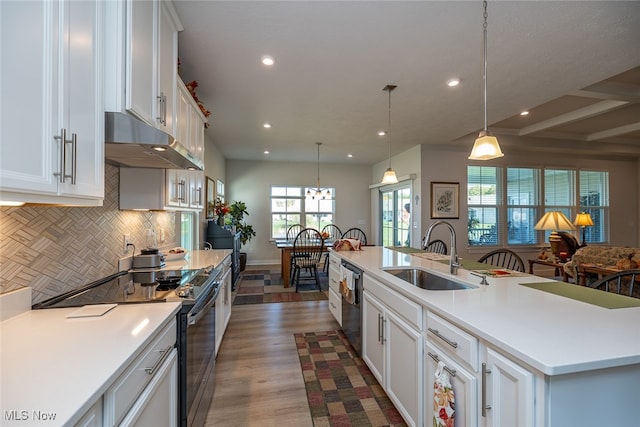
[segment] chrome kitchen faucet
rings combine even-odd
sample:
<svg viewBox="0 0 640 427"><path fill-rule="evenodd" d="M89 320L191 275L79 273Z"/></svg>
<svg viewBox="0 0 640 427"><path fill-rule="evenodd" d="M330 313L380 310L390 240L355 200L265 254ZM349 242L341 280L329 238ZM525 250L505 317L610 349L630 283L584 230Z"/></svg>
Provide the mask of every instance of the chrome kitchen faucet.
<svg viewBox="0 0 640 427"><path fill-rule="evenodd" d="M427 244L429 243L431 234L433 229L437 226L442 224L447 226L449 228L451 239L451 252L449 265L451 274L457 275L458 269L460 266L456 248L456 235L454 227L448 222L440 220L435 222L429 226L425 237L425 241Z"/></svg>

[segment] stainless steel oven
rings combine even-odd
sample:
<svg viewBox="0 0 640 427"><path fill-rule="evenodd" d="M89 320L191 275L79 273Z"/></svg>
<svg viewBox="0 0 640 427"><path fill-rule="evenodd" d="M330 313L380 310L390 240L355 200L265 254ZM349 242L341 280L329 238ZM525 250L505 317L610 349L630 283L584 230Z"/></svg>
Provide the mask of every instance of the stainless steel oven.
<svg viewBox="0 0 640 427"><path fill-rule="evenodd" d="M213 396L215 381L215 313L214 302L219 290L220 269L194 269L192 270L152 270L121 272L104 278L34 305L33 309L73 307L89 304L110 303L126 304L137 303L160 303L168 301L182 301L182 309L177 313L178 385L178 425L182 427L203 426Z"/></svg>

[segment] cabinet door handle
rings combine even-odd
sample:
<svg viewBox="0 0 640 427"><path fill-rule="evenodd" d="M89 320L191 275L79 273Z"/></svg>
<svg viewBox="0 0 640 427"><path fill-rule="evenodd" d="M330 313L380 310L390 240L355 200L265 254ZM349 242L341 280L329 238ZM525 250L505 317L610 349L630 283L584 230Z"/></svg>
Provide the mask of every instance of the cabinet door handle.
<svg viewBox="0 0 640 427"><path fill-rule="evenodd" d="M71 145L72 147L71 173L71 176L64 176L71 178L71 184L75 185L77 176L77 133L72 133Z"/></svg>
<svg viewBox="0 0 640 427"><path fill-rule="evenodd" d="M178 183L178 201L183 202L185 202L185 198L186 188L185 190L186 183L184 180L180 180Z"/></svg>
<svg viewBox="0 0 640 427"><path fill-rule="evenodd" d="M481 399L482 413L482 417L486 417L486 411L491 409L491 405L487 405L487 375L491 373L491 370L487 368L487 364L482 362L482 394Z"/></svg>
<svg viewBox="0 0 640 427"><path fill-rule="evenodd" d="M145 370L149 375L153 375L158 368L159 368L170 353L173 347L173 345L169 345L165 350L160 350L161 356L151 368L145 368Z"/></svg>
<svg viewBox="0 0 640 427"><path fill-rule="evenodd" d="M158 117L155 118L163 125L166 125L166 96L162 91L157 97L157 99L159 103L159 112Z"/></svg>
<svg viewBox="0 0 640 427"><path fill-rule="evenodd" d="M451 377L455 377L456 375L456 371L457 370L453 369L448 368L445 364L444 368L450 375ZM434 354L430 352L427 352L428 355L437 363L441 362L437 354Z"/></svg>
<svg viewBox="0 0 640 427"><path fill-rule="evenodd" d="M457 342L449 340L449 339L440 334L438 330L430 328L427 329L439 338L441 339L449 345L454 348L457 348L458 345Z"/></svg>
<svg viewBox="0 0 640 427"><path fill-rule="evenodd" d="M386 342L386 338L384 333L385 331L385 326L386 320L383 315L382 317L381 315L381 342L384 344Z"/></svg>
<svg viewBox="0 0 640 427"><path fill-rule="evenodd" d="M378 341L381 342L382 342L382 317L378 312Z"/></svg>
<svg viewBox="0 0 640 427"><path fill-rule="evenodd" d="M54 173L53 175L59 178L60 184L65 182L66 149L66 129L62 128L59 136L54 136L54 139L59 142L59 171Z"/></svg>

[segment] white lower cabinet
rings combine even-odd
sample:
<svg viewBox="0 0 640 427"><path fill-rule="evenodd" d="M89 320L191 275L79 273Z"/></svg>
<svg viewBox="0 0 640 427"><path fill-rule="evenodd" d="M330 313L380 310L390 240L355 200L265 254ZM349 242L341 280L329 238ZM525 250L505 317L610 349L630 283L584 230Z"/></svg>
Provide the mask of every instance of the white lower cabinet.
<svg viewBox="0 0 640 427"><path fill-rule="evenodd" d="M433 418L433 387L435 370L439 361L443 361L449 370L456 404L455 427L472 427L476 426L491 427L534 427L535 423L535 374L495 350L477 338L440 316L428 310L425 314L426 362L425 391L426 423L430 423Z"/></svg>
<svg viewBox="0 0 640 427"><path fill-rule="evenodd" d="M170 322L159 331L151 343L129 364L118 378L108 389L103 396L104 410L103 426L128 425L149 426L154 425L173 426L177 425L177 392L178 388L176 339L177 333L177 324L174 317ZM163 420L156 423L152 421L157 419Z"/></svg>
<svg viewBox="0 0 640 427"><path fill-rule="evenodd" d="M230 256L225 261L225 271L220 281L220 289L217 297L215 301L215 354L217 355L225 332L231 316L232 296L232 271L230 261Z"/></svg>
<svg viewBox="0 0 640 427"><path fill-rule="evenodd" d="M490 348L486 349L486 363L482 363L482 394L481 411L484 418L486 427L532 427L536 424L534 415L535 407L534 374Z"/></svg>
<svg viewBox="0 0 640 427"><path fill-rule="evenodd" d="M363 318L363 358L409 426L423 426L423 338L420 330L411 324L409 319L414 319L420 307L395 292L389 306L382 303L375 295L375 290L383 287L365 274L362 308ZM401 312L396 312L392 307L397 308Z"/></svg>
<svg viewBox="0 0 640 427"><path fill-rule="evenodd" d="M140 396L120 425L121 427L132 426L159 426L174 427L178 425L177 404L178 400L177 385L178 360L177 355L177 351L175 348L171 351L170 355L158 369L152 380Z"/></svg>
<svg viewBox="0 0 640 427"><path fill-rule="evenodd" d="M340 260L334 255L329 253L329 269L328 273L329 287L329 310L337 321L340 326L342 326L342 296L340 292Z"/></svg>
<svg viewBox="0 0 640 427"><path fill-rule="evenodd" d="M102 398L100 398L82 417L73 427L101 427L103 424L103 413Z"/></svg>
<svg viewBox="0 0 640 427"><path fill-rule="evenodd" d="M424 405L425 409L425 425L432 425L434 415L434 388L435 374L438 367L438 362L443 362L449 375L454 394L455 404L454 425L458 427L478 427L478 380L475 372L471 372L430 342L425 342L425 401Z"/></svg>

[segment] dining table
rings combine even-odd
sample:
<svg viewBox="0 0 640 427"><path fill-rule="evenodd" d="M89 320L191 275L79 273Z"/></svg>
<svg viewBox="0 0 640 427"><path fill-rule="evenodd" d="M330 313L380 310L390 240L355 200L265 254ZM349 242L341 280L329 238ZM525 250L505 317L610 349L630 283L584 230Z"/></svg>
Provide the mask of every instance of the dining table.
<svg viewBox="0 0 640 427"><path fill-rule="evenodd" d="M281 250L281 273L282 283L285 288L290 287L291 263L291 259L293 251L294 244L294 240L282 239L275 239L275 244L277 248ZM333 239L325 239L323 246L323 252L328 252L329 248L331 248L333 244Z"/></svg>

